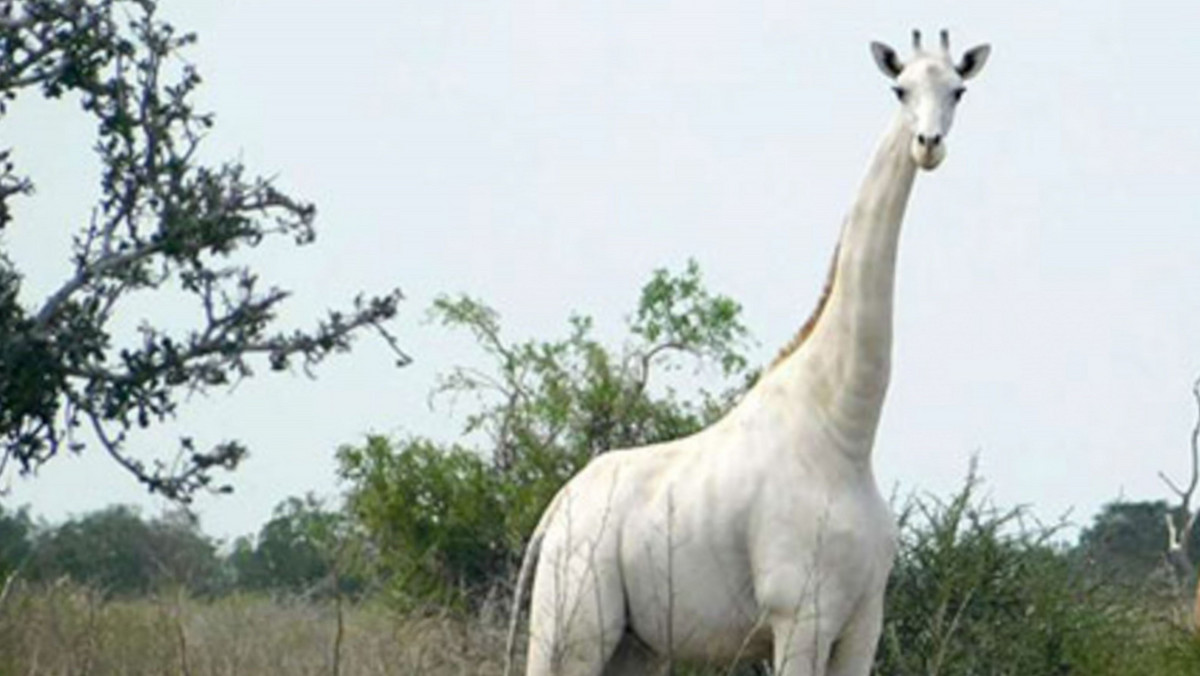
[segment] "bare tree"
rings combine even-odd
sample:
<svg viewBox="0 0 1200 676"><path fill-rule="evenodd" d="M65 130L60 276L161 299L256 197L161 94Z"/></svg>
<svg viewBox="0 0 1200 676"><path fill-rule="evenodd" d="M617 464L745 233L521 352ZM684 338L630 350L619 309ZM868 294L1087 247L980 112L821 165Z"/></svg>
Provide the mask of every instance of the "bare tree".
<svg viewBox="0 0 1200 676"><path fill-rule="evenodd" d="M1181 487L1160 470L1159 476L1178 499L1176 507L1165 515L1168 532L1167 555L1182 588L1187 589L1189 582L1194 580L1196 573L1196 565L1190 553L1191 542L1197 520L1200 516L1200 509L1193 504L1196 490L1200 482L1200 377L1193 382L1192 393L1197 410L1197 417L1190 436L1190 474L1186 486ZM1193 622L1200 632L1200 584L1196 584Z"/></svg>

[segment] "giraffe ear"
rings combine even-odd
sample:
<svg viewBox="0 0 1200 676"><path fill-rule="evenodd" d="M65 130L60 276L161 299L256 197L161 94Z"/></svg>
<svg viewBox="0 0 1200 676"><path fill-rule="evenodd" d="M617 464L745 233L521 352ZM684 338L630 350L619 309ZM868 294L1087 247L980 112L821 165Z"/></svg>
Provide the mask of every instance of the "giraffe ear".
<svg viewBox="0 0 1200 676"><path fill-rule="evenodd" d="M978 74L987 60L990 53L990 45L984 44L975 47L967 51L963 56L960 62L955 68L964 81Z"/></svg>
<svg viewBox="0 0 1200 676"><path fill-rule="evenodd" d="M890 78L895 79L903 69L903 65L893 48L880 42L870 42L870 49L876 64L883 73Z"/></svg>

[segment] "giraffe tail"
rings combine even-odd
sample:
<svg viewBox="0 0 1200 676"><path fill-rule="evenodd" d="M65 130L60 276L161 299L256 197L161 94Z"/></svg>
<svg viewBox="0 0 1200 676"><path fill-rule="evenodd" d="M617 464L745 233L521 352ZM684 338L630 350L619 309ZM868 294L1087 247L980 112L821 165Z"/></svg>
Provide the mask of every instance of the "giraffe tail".
<svg viewBox="0 0 1200 676"><path fill-rule="evenodd" d="M532 583L533 570L540 553L544 533L540 526L532 536L523 556L513 596L510 615L510 620L506 644L506 651L504 676L512 676L516 660L516 647L523 597Z"/></svg>

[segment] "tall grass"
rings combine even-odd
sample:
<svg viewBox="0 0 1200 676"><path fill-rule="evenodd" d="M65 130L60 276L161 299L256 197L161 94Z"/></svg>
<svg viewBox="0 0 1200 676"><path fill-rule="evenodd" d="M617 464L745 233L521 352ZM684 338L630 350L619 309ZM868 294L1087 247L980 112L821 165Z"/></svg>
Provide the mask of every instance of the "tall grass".
<svg viewBox="0 0 1200 676"><path fill-rule="evenodd" d="M137 599L107 599L96 591L69 582L46 586L15 585L0 609L0 675L124 676L223 676L271 674L337 676L431 675L500 675L503 664L503 618L495 612L469 618L444 613L402 614L376 603L346 604L341 611L342 639L336 650L339 621L336 603L237 595L209 601L169 594ZM1011 610L983 602L983 591L959 595L959 591L976 587L950 581L944 589L925 589L931 609L921 604L892 610L874 674L886 676L1193 676L1200 674L1200 641L1163 615L1135 604L1114 602L1099 608L1092 599L1070 598L1074 591L1030 592L1034 604ZM725 667L677 668L674 674L691 676L732 673ZM738 674L766 673L747 665Z"/></svg>
<svg viewBox="0 0 1200 676"><path fill-rule="evenodd" d="M342 638L338 646L339 611L335 602L290 601L242 594L203 602L180 594L125 600L108 600L93 590L66 582L49 586L14 586L0 611L0 674L119 676L221 676L279 674L342 676L501 674L504 631L500 620L457 619L446 614L399 615L373 603L345 604L341 611Z"/></svg>

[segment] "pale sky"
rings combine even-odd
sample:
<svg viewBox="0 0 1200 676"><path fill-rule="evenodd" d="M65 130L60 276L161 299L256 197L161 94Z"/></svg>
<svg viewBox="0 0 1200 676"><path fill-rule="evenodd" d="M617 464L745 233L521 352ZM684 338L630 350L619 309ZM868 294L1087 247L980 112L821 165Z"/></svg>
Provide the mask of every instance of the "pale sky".
<svg viewBox="0 0 1200 676"><path fill-rule="evenodd" d="M876 38L908 52L909 30L950 28L955 51L990 41L993 55L960 107L943 167L918 177L901 244L893 379L875 452L880 486L945 495L959 486L975 452L989 492L1000 505L1026 504L1047 521L1067 512L1083 522L1108 500L1167 498L1157 470L1183 476L1194 409L1188 388L1200 369L1200 312L1193 284L1200 259L1200 141L1196 3L968 3L669 1L546 2L469 0L341 3L257 0L240 2L163 2L163 13L201 38L186 54L205 78L198 101L218 117L206 150L209 159L236 158L319 208L318 242L302 251L282 244L255 255L265 277L296 291L284 314L288 324L305 325L360 291L402 287L408 296L395 330L416 364L397 371L382 343L367 337L352 355L327 362L316 381L265 373L225 395L193 400L177 422L136 440L147 455L189 433L203 444L237 437L249 443L253 456L233 477L234 495L201 497L196 505L206 532L226 538L256 530L282 498L303 493L336 494L334 450L374 432L452 437L458 423L445 405L431 410L425 398L437 374L476 356L468 339L422 323L428 303L440 293L468 292L498 308L510 339L559 336L571 311L593 314L602 335L616 338L651 270L699 260L709 288L739 300L757 344L752 360L765 363L803 322L819 293L839 224L896 103L866 48ZM38 195L22 202L4 244L28 275L25 299L36 305L66 274L69 237L85 220L96 195L90 122L72 106L44 106L29 98L0 123L0 141L39 184ZM162 506L94 448L83 457L59 457L30 481L8 474L6 502L55 520L118 502ZM171 307L129 304L130 319L171 315Z"/></svg>

